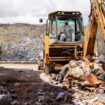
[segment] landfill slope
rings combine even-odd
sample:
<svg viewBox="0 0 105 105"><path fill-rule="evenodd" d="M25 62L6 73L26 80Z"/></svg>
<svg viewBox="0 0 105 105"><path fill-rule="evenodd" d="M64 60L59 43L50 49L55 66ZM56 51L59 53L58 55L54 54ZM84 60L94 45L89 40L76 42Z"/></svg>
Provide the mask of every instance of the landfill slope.
<svg viewBox="0 0 105 105"><path fill-rule="evenodd" d="M0 39L3 39L1 40L0 41L0 45L2 50L1 61L35 61L37 62L41 53L42 53L43 49L43 39L45 31L45 26L43 25L37 25L23 24L19 23L21 24L0 24Z"/></svg>

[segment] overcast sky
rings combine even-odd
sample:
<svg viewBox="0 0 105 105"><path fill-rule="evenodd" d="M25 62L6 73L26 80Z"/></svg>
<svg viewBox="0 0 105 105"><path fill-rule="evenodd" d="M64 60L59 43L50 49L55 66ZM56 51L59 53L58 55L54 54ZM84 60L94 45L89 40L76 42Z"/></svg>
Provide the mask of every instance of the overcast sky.
<svg viewBox="0 0 105 105"><path fill-rule="evenodd" d="M47 17L47 14L52 11L57 10L78 10L82 12L83 14L84 19L84 23L87 24L88 20L88 16L90 12L90 3L89 1L91 0L0 0L0 23L25 23L38 24L39 20L39 18L43 17Z"/></svg>

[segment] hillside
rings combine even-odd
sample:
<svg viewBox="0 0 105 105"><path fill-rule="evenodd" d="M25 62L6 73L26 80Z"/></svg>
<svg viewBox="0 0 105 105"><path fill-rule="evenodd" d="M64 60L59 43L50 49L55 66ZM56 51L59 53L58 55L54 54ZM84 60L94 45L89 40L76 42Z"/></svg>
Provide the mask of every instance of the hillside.
<svg viewBox="0 0 105 105"><path fill-rule="evenodd" d="M37 25L23 24L19 23L17 24L0 24L0 43L2 51L2 56L1 60L6 61L37 61L39 56L43 49L43 38L45 31L45 25Z"/></svg>
<svg viewBox="0 0 105 105"><path fill-rule="evenodd" d="M7 42L12 40L16 41L24 37L29 36L27 37L39 36L43 37L43 36L45 32L45 25L36 25L24 24L19 23L15 24L0 24L0 39L3 39L1 40L0 41L0 42L4 43L2 42Z"/></svg>

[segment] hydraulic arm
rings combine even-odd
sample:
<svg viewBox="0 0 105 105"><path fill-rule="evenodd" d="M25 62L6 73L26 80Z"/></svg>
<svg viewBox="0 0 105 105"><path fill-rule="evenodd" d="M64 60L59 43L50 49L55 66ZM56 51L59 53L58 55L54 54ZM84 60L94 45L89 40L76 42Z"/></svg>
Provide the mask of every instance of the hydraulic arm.
<svg viewBox="0 0 105 105"><path fill-rule="evenodd" d="M95 49L96 36L98 28L100 29L104 42L105 42L105 1L103 0L90 0L91 4L91 12L89 18L89 25L87 31L85 32L85 36L84 40L85 38L84 42L85 40L84 49L84 57L87 55L91 55L91 57L94 53Z"/></svg>

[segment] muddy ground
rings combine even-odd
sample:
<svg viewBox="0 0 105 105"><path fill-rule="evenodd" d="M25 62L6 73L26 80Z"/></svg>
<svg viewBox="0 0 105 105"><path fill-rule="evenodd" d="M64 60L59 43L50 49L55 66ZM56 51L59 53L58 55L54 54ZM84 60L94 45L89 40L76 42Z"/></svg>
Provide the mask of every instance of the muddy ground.
<svg viewBox="0 0 105 105"><path fill-rule="evenodd" d="M61 105L61 103L56 101L55 100L57 95L62 91L64 91L63 89L58 86L51 85L50 83L45 81L46 80L50 81L46 78L46 75L44 79L44 76L41 77L41 76L43 73L43 71L38 71L37 66L38 65L33 65L11 64L0 64L0 105Z"/></svg>

